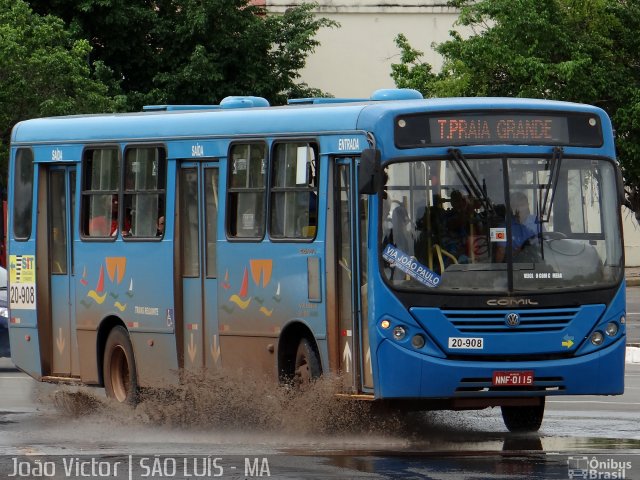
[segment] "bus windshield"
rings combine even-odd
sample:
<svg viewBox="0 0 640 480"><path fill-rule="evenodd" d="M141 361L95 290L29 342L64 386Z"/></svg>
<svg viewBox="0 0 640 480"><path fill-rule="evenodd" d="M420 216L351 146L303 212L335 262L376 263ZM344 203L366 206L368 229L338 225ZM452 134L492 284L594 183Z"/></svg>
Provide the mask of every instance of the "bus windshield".
<svg viewBox="0 0 640 480"><path fill-rule="evenodd" d="M434 293L479 291L496 292L558 290L600 286L617 282L622 272L622 249L620 228L618 223L615 167L609 160L589 158L563 158L559 150L546 157L467 157L454 149L450 158L393 163L386 166L382 211L382 267L385 278L394 288L420 290Z"/></svg>

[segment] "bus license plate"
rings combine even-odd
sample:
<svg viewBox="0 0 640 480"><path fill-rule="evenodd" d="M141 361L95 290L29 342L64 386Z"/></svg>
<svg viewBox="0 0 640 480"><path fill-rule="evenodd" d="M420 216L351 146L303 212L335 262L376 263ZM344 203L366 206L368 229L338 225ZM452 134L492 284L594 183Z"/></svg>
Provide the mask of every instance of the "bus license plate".
<svg viewBox="0 0 640 480"><path fill-rule="evenodd" d="M534 375L534 371L494 371L493 374L492 384L495 386L526 386L533 385Z"/></svg>

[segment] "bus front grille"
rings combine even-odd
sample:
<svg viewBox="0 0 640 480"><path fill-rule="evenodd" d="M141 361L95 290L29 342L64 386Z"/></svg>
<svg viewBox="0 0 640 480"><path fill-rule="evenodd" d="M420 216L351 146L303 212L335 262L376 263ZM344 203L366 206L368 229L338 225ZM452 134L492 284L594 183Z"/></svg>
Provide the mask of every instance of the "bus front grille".
<svg viewBox="0 0 640 480"><path fill-rule="evenodd" d="M447 310L442 312L450 323L461 333L500 333L545 332L561 331L570 324L578 313L578 309L569 308L565 309L506 310L469 311L459 310ZM520 319L517 328L507 325L506 316L515 312Z"/></svg>

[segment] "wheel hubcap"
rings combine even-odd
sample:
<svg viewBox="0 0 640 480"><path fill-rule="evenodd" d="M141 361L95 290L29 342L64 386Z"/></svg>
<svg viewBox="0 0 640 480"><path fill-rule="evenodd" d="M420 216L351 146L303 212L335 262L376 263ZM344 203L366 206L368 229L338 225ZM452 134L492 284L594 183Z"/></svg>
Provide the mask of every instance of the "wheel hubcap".
<svg viewBox="0 0 640 480"><path fill-rule="evenodd" d="M129 367L125 351L121 346L117 346L112 353L110 365L111 379L111 384L114 395L118 402L125 402L128 396L129 390L129 384L130 376Z"/></svg>

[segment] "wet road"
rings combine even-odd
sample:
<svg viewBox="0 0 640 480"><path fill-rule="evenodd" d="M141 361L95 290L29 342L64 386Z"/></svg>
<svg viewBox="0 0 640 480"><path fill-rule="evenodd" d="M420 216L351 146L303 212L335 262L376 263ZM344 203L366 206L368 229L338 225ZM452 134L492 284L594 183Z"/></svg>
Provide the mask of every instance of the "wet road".
<svg viewBox="0 0 640 480"><path fill-rule="evenodd" d="M111 478L195 478L198 472L206 478L243 478L266 477L291 479L404 478L429 479L542 478L567 478L571 475L601 475L586 478L612 478L613 473L629 478L640 478L640 364L627 364L625 395L617 397L560 397L548 400L545 419L538 435L517 435L506 433L498 408L474 412L432 412L399 417L379 415L373 417L327 399L326 392L315 392L309 403L293 401L282 410L269 403L272 399L242 401L242 391L231 392L236 404L229 408L206 396L199 403L188 396L157 399L133 411L105 403L103 390L39 384L0 361L0 479L21 468L33 478L34 459L39 458L56 468L54 478L81 478L82 470L75 471L67 464L72 460L89 472L90 462L104 462L104 476ZM307 423L311 412L324 420ZM281 416L278 421L266 420L259 415Z"/></svg>
<svg viewBox="0 0 640 480"><path fill-rule="evenodd" d="M627 299L627 342L630 344L640 345L640 287L629 287L626 289Z"/></svg>

